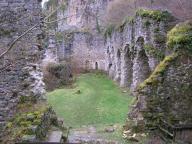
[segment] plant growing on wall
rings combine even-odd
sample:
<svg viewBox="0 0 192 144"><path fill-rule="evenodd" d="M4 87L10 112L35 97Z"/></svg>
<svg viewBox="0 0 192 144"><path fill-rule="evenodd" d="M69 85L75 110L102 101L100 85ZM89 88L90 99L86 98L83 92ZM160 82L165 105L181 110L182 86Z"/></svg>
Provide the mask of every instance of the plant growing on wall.
<svg viewBox="0 0 192 144"><path fill-rule="evenodd" d="M175 51L186 51L190 53L188 54L192 54L192 23L191 21L187 21L187 22L176 25L168 34L168 39L167 44L169 48L169 49L173 49Z"/></svg>
<svg viewBox="0 0 192 144"><path fill-rule="evenodd" d="M110 24L105 30L104 35L105 39L108 37L112 37L112 33L113 33L115 29L115 25Z"/></svg>

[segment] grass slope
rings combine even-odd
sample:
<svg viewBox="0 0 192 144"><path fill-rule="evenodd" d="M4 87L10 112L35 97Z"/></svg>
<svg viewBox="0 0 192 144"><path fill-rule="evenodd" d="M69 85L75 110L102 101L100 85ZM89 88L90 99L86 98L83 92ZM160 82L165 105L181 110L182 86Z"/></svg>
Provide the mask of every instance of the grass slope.
<svg viewBox="0 0 192 144"><path fill-rule="evenodd" d="M80 127L83 125L102 125L119 124L123 124L127 116L128 108L131 104L135 98L128 96L128 93L122 93L122 90L111 80L104 75L100 74L83 74L78 77L75 84L75 88L70 88L58 89L52 92L48 93L48 100L51 106L52 105L58 116L64 118L65 123L69 126L76 127ZM79 94L75 93L79 90L82 92Z"/></svg>

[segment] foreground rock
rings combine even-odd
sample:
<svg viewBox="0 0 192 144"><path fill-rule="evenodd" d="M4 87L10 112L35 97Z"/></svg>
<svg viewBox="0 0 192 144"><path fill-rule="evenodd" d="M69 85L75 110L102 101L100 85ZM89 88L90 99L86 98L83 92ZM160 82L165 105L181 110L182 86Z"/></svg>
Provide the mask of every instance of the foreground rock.
<svg viewBox="0 0 192 144"><path fill-rule="evenodd" d="M40 142L47 141L58 142L66 140L63 135L63 132L64 128L61 122L59 122L55 113L52 109L53 108L38 106L38 109L33 108L29 106L28 107L30 110L26 112L19 113L7 124L6 131L5 130L6 135L3 142L6 143L10 143L23 142L27 143L32 142ZM48 140L46 140L46 137L48 137Z"/></svg>

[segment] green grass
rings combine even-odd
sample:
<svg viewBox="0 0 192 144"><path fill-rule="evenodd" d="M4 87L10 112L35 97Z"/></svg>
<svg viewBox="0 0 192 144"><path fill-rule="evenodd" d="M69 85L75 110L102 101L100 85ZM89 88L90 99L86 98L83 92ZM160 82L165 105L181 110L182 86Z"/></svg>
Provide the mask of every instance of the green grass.
<svg viewBox="0 0 192 144"><path fill-rule="evenodd" d="M64 118L64 122L65 122L67 126L77 127L81 127L83 125L101 125L120 124L124 123L127 116L128 111L128 107L133 103L134 98L128 95L128 93L123 93L121 89L111 80L107 76L100 74L83 74L78 77L74 88L70 88L58 89L52 92L48 93L48 101L50 105L52 105L58 116ZM75 93L79 90L82 92L79 94Z"/></svg>

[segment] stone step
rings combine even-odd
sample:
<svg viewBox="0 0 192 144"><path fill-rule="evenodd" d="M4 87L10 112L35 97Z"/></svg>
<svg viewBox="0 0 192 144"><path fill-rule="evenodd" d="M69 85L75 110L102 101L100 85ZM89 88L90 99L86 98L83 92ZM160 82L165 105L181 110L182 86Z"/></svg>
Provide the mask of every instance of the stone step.
<svg viewBox="0 0 192 144"><path fill-rule="evenodd" d="M53 143L61 143L63 140L63 133L60 131L53 131L49 134L48 141L46 142Z"/></svg>

